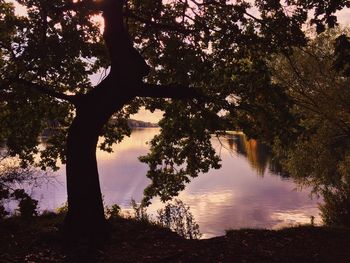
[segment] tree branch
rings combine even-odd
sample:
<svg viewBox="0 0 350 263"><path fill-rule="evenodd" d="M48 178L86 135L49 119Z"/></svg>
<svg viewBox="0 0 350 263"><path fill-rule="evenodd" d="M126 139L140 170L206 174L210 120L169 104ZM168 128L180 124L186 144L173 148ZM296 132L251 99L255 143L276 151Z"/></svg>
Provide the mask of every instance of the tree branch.
<svg viewBox="0 0 350 263"><path fill-rule="evenodd" d="M123 13L123 16L130 18L131 18L137 21L145 24L150 26L154 29L158 29L168 31L172 31L183 34L190 34L194 32L194 30L187 29L183 27L182 27L175 22L173 23L175 24L163 23L152 21L137 15L129 11Z"/></svg>
<svg viewBox="0 0 350 263"><path fill-rule="evenodd" d="M67 101L71 103L75 103L75 95L69 95L61 93L58 92L51 89L46 86L45 86L35 83L22 79L16 79L16 82L27 86L41 93L57 99L59 99Z"/></svg>
<svg viewBox="0 0 350 263"><path fill-rule="evenodd" d="M193 98L200 99L205 97L197 91L192 88L180 85L174 84L164 85L150 84L144 83L137 91L136 97L137 96L141 97L160 98L185 99L189 99Z"/></svg>
<svg viewBox="0 0 350 263"><path fill-rule="evenodd" d="M68 2L62 6L60 7L55 8L55 10L62 12L73 10L71 11L78 11L84 9L86 10L99 12L102 11L104 3L104 1L98 1L88 0L82 1L81 0L74 2L72 1Z"/></svg>
<svg viewBox="0 0 350 263"><path fill-rule="evenodd" d="M182 27L175 22L173 24L156 22L140 16L134 13L129 10L125 10L123 13L123 17L130 18L150 26L154 29L156 29L168 31L172 31L184 34L189 34L195 31L187 29ZM74 2L72 1L68 3L61 7L57 7L55 8L58 12L62 12L71 10L75 11L84 10L88 10L94 12L102 12L106 10L106 6L108 6L108 1L97 1L87 0L85 1L80 1ZM112 11L114 10L109 10Z"/></svg>
<svg viewBox="0 0 350 263"><path fill-rule="evenodd" d="M129 33L126 29L123 19L123 0L116 1L114 0L105 0L105 4L102 15L105 22L105 26L103 35L111 60L111 72L117 72L126 79L141 79L149 73L149 67L144 59L134 47L129 35Z"/></svg>
<svg viewBox="0 0 350 263"><path fill-rule="evenodd" d="M244 15L246 15L251 18L255 21L261 23L259 24L264 24L264 21L263 20L258 18L251 14L246 11L244 11Z"/></svg>

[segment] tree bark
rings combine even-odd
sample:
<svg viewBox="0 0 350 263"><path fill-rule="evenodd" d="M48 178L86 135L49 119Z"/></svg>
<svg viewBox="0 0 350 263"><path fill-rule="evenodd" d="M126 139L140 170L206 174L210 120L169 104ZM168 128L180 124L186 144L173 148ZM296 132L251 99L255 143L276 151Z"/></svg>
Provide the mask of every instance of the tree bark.
<svg viewBox="0 0 350 263"><path fill-rule="evenodd" d="M67 182L68 204L68 212L65 219L64 226L64 230L67 237L71 238L76 237L93 239L97 237L105 235L105 227L106 229L103 206L98 174L96 155L96 148L98 140L98 132L100 129L99 125L95 118L83 112L78 112L69 129L67 141L67 159L66 170Z"/></svg>
<svg viewBox="0 0 350 263"><path fill-rule="evenodd" d="M68 202L68 211L63 227L65 235L69 240L84 238L95 242L103 241L107 233L107 229L99 181L96 154L96 149L99 136L103 127L108 121L112 114L118 111L136 95L134 91L141 84L142 78L148 71L148 67L143 59L134 48L124 25L122 12L124 0L104 0L102 11L105 23L104 39L111 59L111 71L108 77L86 95L79 96L74 101L76 108L76 116L69 129L67 141L67 163L66 167Z"/></svg>
<svg viewBox="0 0 350 263"><path fill-rule="evenodd" d="M114 87L124 84L110 76L105 80L91 92L80 97L76 104L76 115L68 131L67 144L67 159L66 170L67 182L68 204L68 212L64 224L64 230L65 236L72 240L79 238L84 238L98 242L105 239L108 230L104 214L103 202L100 187L96 155L96 150L99 136L103 127L114 113L118 111L134 97L132 94L124 94ZM137 86L137 83L129 83L133 86Z"/></svg>

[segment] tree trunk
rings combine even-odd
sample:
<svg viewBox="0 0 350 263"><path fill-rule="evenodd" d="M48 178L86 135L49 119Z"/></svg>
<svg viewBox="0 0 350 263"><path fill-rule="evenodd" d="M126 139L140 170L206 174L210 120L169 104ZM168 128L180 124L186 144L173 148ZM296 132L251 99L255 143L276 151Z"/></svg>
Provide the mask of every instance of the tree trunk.
<svg viewBox="0 0 350 263"><path fill-rule="evenodd" d="M67 163L66 168L68 200L68 213L65 220L65 232L69 235L74 235L82 237L91 235L93 236L97 235L96 231L101 231L104 227L105 223L103 207L97 168L96 149L98 138L98 130L95 123L89 122L86 116L77 116L70 127L67 142ZM87 230L91 231L89 234Z"/></svg>
<svg viewBox="0 0 350 263"><path fill-rule="evenodd" d="M129 102L136 94L142 84L142 78L148 74L149 68L143 58L134 48L123 22L123 5L126 0L105 0L103 6L103 15L105 23L104 39L111 59L111 71L108 77L86 95L79 96L74 103L76 107L76 116L68 132L67 145L67 163L66 167L68 200L68 212L64 224L64 231L67 237L86 238L93 240L104 239L107 231L99 181L96 156L96 148L100 132L111 116Z"/></svg>
<svg viewBox="0 0 350 263"><path fill-rule="evenodd" d="M99 136L103 127L108 121L112 114L121 109L131 98L122 94L116 98L116 96L105 97L110 93L102 88L83 96L77 108L76 116L71 125L68 132L67 145L67 155L66 174L67 178L68 210L64 224L64 231L65 235L69 240L80 239L84 239L93 240L97 242L102 241L106 238L108 230L104 214L103 202L100 187L96 155L96 150Z"/></svg>

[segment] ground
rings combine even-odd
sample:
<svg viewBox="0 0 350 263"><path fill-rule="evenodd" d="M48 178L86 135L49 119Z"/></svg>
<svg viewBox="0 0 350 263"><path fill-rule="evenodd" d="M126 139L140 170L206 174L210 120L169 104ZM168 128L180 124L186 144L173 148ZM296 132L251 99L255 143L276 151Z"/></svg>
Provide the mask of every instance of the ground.
<svg viewBox="0 0 350 263"><path fill-rule="evenodd" d="M159 262L275 262L350 262L350 229L306 226L282 229L277 231L267 230L245 229L228 231L226 235L209 239L197 240L187 240L164 228L130 219L117 218L111 221L111 236L104 248L93 250L82 245L71 253L63 244L59 229L62 216L52 214L35 218L30 221L25 221L19 218L11 218L0 222L0 262L28 262L36 263L44 262Z"/></svg>

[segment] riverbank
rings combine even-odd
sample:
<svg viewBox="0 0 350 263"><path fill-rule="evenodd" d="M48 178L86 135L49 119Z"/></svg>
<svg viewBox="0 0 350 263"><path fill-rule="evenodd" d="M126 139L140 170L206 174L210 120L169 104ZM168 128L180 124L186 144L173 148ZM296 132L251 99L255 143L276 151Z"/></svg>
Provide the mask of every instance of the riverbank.
<svg viewBox="0 0 350 263"><path fill-rule="evenodd" d="M15 262L94 262L237 262L349 262L350 254L350 229L318 227L307 226L283 229L279 231L247 229L229 231L226 235L209 239L197 240L187 240L164 228L130 219L119 218L112 220L112 237L104 249L88 254L84 251L76 251L70 256L62 246L62 239L58 227L63 217L54 214L34 218L31 223L18 218L10 218L0 223L0 263Z"/></svg>

